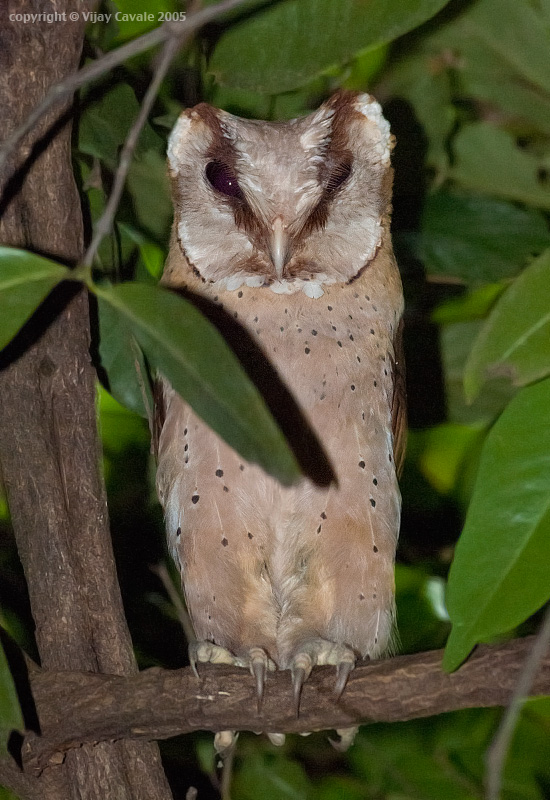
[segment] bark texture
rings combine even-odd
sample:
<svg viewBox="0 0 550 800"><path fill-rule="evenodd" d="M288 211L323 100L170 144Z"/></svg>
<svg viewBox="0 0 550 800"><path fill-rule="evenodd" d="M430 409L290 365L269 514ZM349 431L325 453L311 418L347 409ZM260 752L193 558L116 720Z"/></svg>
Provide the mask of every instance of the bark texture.
<svg viewBox="0 0 550 800"><path fill-rule="evenodd" d="M137 673L130 637L125 621L111 546L105 491L99 467L100 452L96 428L95 375L89 356L90 336L87 294L72 287L60 287L2 355L0 375L0 466L9 501L16 539L28 585L42 668L46 670L78 670L128 676ZM73 265L83 254L83 229L80 202L71 167L71 107L56 105L24 141L0 175L0 240L2 244L26 248ZM8 0L3 9L0 42L0 139L5 139L54 84L78 68L85 22L81 12L79 21L69 22L69 11L90 9L94 5L66 0ZM171 797L156 745L147 741L89 744L68 754L63 764L51 765L36 784L26 783L27 795L58 800L69 798L163 799ZM55 21L37 17L35 22L8 21L11 14L50 14Z"/></svg>

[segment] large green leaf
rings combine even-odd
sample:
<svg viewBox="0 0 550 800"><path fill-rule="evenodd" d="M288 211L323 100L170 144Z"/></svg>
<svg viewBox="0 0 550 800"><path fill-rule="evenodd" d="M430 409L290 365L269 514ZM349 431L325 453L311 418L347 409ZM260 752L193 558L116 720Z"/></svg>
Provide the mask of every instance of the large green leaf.
<svg viewBox="0 0 550 800"><path fill-rule="evenodd" d="M445 5L448 0L284 0L278 3L271 4L227 29L217 43L209 65L209 70L218 82L224 85L274 94L296 89L330 68L348 61L361 52L391 41L429 19Z"/></svg>
<svg viewBox="0 0 550 800"><path fill-rule="evenodd" d="M295 458L257 390L248 378L238 360L219 333L192 304L176 294L160 287L134 283L91 287L102 303L107 304L119 315L142 349L151 367L160 371L203 419L248 461L256 462L286 485L298 478L300 473Z"/></svg>
<svg viewBox="0 0 550 800"><path fill-rule="evenodd" d="M53 261L23 250L0 246L0 350L11 340L40 304L57 284L71 276L69 269Z"/></svg>
<svg viewBox="0 0 550 800"><path fill-rule="evenodd" d="M464 126L454 140L455 165L451 172L452 178L460 184L479 192L543 208L550 209L550 193L545 177L547 173L544 156L537 156L519 147L511 134L489 123L479 122Z"/></svg>
<svg viewBox="0 0 550 800"><path fill-rule="evenodd" d="M448 417L449 421L465 424L484 425L492 423L515 394L515 390L507 380L503 379L492 381L473 403L467 402L464 390L464 370L472 348L484 323L480 320L470 320L470 321L447 324L441 328L440 337L441 354L443 363Z"/></svg>
<svg viewBox="0 0 550 800"><path fill-rule="evenodd" d="M444 668L454 670L465 658L476 643L513 629L543 605L550 597L548 566L550 562L550 378L520 391L508 406L490 432L483 447L476 484L463 531L457 546L449 578L446 600L453 626L444 657Z"/></svg>
<svg viewBox="0 0 550 800"><path fill-rule="evenodd" d="M471 14L467 17L468 27L466 32L473 33L490 50L497 54L522 77L523 82L545 92L550 100L550 73L548 69L548 56L550 45L550 27L547 13L541 8L542 4L528 0L484 0L474 4Z"/></svg>
<svg viewBox="0 0 550 800"><path fill-rule="evenodd" d="M464 385L467 399L471 400L475 398L484 382L492 377L506 377L516 386L522 386L547 376L550 372L550 248L526 269L507 290L496 304L475 343L465 368Z"/></svg>
<svg viewBox="0 0 550 800"><path fill-rule="evenodd" d="M470 284L499 280L516 275L529 258L550 246L550 234L544 215L533 209L524 209L507 202L477 195L457 194L439 191L428 196L423 213L419 252L428 272L447 275L459 278Z"/></svg>
<svg viewBox="0 0 550 800"><path fill-rule="evenodd" d="M24 730L24 723L17 695L6 657L0 641L0 756L6 752L7 740L11 731L15 729L20 730Z"/></svg>
<svg viewBox="0 0 550 800"><path fill-rule="evenodd" d="M465 95L493 105L521 120L527 121L543 132L550 132L550 74L548 68L548 53L550 49L550 26L541 5L527 0L479 0L468 5L465 12L435 36L442 49L451 48L457 88Z"/></svg>

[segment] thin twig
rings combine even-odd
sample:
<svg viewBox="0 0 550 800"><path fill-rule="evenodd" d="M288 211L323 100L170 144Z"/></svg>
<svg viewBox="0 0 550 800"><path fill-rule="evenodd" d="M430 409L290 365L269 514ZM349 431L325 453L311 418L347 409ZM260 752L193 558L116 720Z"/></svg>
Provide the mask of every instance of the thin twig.
<svg viewBox="0 0 550 800"><path fill-rule="evenodd" d="M110 232L120 200L139 136L147 120L162 82L180 46L181 39L171 38L165 44L153 76L143 100L140 111L125 141L116 172L112 191L105 209L95 226L92 240L87 250L83 260L84 265L91 266L103 238Z"/></svg>
<svg viewBox="0 0 550 800"><path fill-rule="evenodd" d="M499 800L503 775L506 759L522 707L529 694L540 665L550 645L550 604L546 609L540 629L527 658L509 704L504 714L496 734L486 754L486 794L487 800Z"/></svg>
<svg viewBox="0 0 550 800"><path fill-rule="evenodd" d="M177 613L178 618L184 631L185 636L189 644L196 641L196 637L193 628L188 612L172 580L165 564L161 562L157 565L150 566L151 571L158 576L162 583Z"/></svg>
<svg viewBox="0 0 550 800"><path fill-rule="evenodd" d="M43 99L33 110L25 120L4 142L0 148L0 171L9 156L23 137L33 128L41 117L56 103L68 98L79 88L90 81L94 80L128 59L156 45L171 39L179 41L219 16L244 4L248 0L222 0L222 2L205 8L182 21L171 21L108 53L52 87Z"/></svg>

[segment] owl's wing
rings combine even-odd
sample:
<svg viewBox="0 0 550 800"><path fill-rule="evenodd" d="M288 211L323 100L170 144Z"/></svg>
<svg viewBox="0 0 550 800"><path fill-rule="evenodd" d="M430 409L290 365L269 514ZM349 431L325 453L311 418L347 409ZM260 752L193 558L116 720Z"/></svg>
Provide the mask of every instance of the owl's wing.
<svg viewBox="0 0 550 800"><path fill-rule="evenodd" d="M397 475L401 475L405 457L407 432L406 392L404 350L403 343L403 321L401 318L394 340L394 358L392 363L393 373L392 423L394 459Z"/></svg>

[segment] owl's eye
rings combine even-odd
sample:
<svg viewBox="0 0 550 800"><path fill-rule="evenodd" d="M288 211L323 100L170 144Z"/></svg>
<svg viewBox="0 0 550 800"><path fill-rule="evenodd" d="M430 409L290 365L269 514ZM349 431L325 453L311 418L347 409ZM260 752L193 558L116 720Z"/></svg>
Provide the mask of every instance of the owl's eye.
<svg viewBox="0 0 550 800"><path fill-rule="evenodd" d="M352 169L351 160L346 159L335 165L330 173L327 181L325 185L325 191L331 193L335 192L350 176Z"/></svg>
<svg viewBox="0 0 550 800"><path fill-rule="evenodd" d="M226 196L241 199L245 199L238 182L236 175L230 167L221 161L213 160L206 165L205 174L208 181L215 191Z"/></svg>

